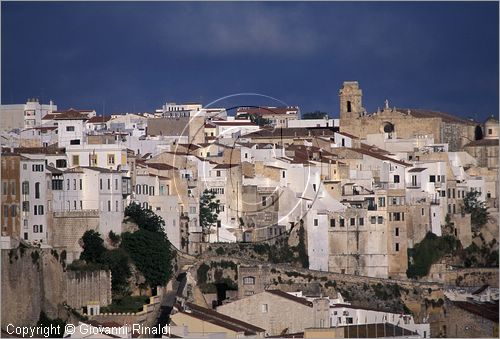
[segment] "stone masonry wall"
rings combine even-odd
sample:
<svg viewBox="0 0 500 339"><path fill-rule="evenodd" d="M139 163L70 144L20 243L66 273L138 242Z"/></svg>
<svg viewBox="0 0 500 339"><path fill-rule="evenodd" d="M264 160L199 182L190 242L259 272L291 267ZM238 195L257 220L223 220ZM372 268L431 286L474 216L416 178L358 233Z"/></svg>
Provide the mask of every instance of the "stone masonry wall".
<svg viewBox="0 0 500 339"><path fill-rule="evenodd" d="M18 249L11 250L2 250L1 262L2 268L1 285L2 289L1 293L2 329L9 323L19 326L34 326L38 320L41 311L45 312L50 318L68 319L68 311L63 307L64 303L73 308L79 308L86 304L86 300L99 302L101 306L107 306L111 301L111 272L88 272L77 274L73 272L65 272L59 260L47 249Z"/></svg>

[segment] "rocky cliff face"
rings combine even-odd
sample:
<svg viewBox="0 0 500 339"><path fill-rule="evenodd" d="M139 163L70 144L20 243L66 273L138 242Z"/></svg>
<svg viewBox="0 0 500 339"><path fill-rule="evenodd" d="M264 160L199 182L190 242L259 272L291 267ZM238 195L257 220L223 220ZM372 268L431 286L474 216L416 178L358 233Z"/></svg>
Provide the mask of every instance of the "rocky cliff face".
<svg viewBox="0 0 500 339"><path fill-rule="evenodd" d="M9 323L19 326L34 326L38 320L41 311L45 312L50 318L58 318L67 319L67 312L60 303L64 299L63 268L56 258L49 251L38 249L16 249L12 250L2 250L1 263L2 267L1 286L2 301L1 305L2 317L2 330Z"/></svg>
<svg viewBox="0 0 500 339"><path fill-rule="evenodd" d="M1 293L2 301L1 309L2 313L2 321L1 325L3 330L9 323L19 326L32 326L36 324L42 310L50 319L59 318L67 321L70 316L69 307L78 310L89 303L97 301L102 306L107 306L111 301L111 273L107 271L88 271L78 272L70 271L66 272L59 261L59 255L53 250L30 248L19 248L11 250L2 250L1 262L2 268L1 284L2 289Z"/></svg>

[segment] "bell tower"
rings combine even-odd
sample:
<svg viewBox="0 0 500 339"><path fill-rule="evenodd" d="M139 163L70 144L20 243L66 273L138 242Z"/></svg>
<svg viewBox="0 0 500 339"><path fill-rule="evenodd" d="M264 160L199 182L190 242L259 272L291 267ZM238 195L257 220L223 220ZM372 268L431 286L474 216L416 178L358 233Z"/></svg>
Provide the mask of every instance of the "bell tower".
<svg viewBox="0 0 500 339"><path fill-rule="evenodd" d="M342 126L342 121L349 121L356 118L364 115L365 111L362 105L362 92L357 81L345 81L342 87L339 91L340 111L340 116L341 124Z"/></svg>

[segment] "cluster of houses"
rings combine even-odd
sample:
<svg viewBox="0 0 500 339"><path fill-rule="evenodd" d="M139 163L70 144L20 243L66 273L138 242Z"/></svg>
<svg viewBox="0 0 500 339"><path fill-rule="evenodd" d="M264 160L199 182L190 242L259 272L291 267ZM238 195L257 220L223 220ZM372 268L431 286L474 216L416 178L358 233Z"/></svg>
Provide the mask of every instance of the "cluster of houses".
<svg viewBox="0 0 500 339"><path fill-rule="evenodd" d="M87 229L96 229L106 239L111 232L121 234L124 209L133 201L153 211L165 220L165 230L172 244L181 251L193 254L201 253L209 242L260 242L282 235L299 226L305 228L310 269L387 278L404 277L407 267L407 250L423 239L428 231L438 235L452 232L466 248L472 241L470 215L464 212L462 200L469 191L479 191L479 199L498 210L498 121L492 117L482 124L439 112L390 108L387 100L384 109L368 115L361 104L361 91L356 82L345 82L340 92L340 119L323 119L301 120L299 107L238 107L233 117L223 108L207 108L195 103L179 104L167 103L152 113L100 115L94 110L59 110L53 102L46 106L33 99L22 105L2 105L2 247L9 248L21 241L67 251L69 260L77 259L81 250L78 240ZM218 202L217 221L214 225L200 225L199 198L206 189L213 192ZM258 116L267 124L257 124Z"/></svg>

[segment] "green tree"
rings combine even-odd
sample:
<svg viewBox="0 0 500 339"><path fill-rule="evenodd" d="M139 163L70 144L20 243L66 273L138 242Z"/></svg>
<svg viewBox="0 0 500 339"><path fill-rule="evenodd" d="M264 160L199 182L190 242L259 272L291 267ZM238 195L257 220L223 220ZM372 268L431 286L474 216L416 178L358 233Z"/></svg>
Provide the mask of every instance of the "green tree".
<svg viewBox="0 0 500 339"><path fill-rule="evenodd" d="M301 219L299 231L298 229L299 242L297 246L298 256L298 258L301 262L303 268L309 268L309 262L307 250L306 245L305 229L303 225L303 221Z"/></svg>
<svg viewBox="0 0 500 339"><path fill-rule="evenodd" d="M129 257L127 253L121 248L112 250L106 251L103 256L103 262L106 267L111 271L112 277L112 288L114 295L124 295L128 294L128 279L130 278L131 274L129 263Z"/></svg>
<svg viewBox="0 0 500 339"><path fill-rule="evenodd" d="M152 288L165 284L170 278L172 274L172 260L174 255L172 252L170 244L166 237L156 232L152 232L145 229L141 229L133 233L126 233L122 234L121 248L125 249L136 266L144 276L147 284Z"/></svg>
<svg viewBox="0 0 500 339"><path fill-rule="evenodd" d="M102 263L102 257L106 249L103 244L105 244L99 233L93 230L88 230L90 231L86 231L82 237L83 245L83 251L80 256L80 260L84 260L88 263Z"/></svg>
<svg viewBox="0 0 500 339"><path fill-rule="evenodd" d="M220 201L215 199L215 193L207 189L206 188L200 198L199 209L199 215L200 225L202 228L204 233L208 233L211 227L213 227L217 222L219 213L219 209Z"/></svg>
<svg viewBox="0 0 500 339"><path fill-rule="evenodd" d="M328 113L316 110L316 111L302 114L302 119L306 120L307 119L320 119L329 118Z"/></svg>
<svg viewBox="0 0 500 339"><path fill-rule="evenodd" d="M451 235L439 237L432 232L428 232L423 240L415 245L413 249L408 249L408 258L413 258L413 263L408 264L407 276L410 278L416 278L426 276L429 272L431 265L439 261L444 256L448 254L455 254L461 247L460 241Z"/></svg>
<svg viewBox="0 0 500 339"><path fill-rule="evenodd" d="M475 232L479 231L481 227L485 225L488 221L489 217L489 213L487 209L486 203L478 200L481 193L477 191L472 191L467 193L463 200L465 213L471 213L471 218L472 230Z"/></svg>
<svg viewBox="0 0 500 339"><path fill-rule="evenodd" d="M152 211L148 209L142 208L139 204L135 203L131 203L125 210L125 216L130 218L137 224L139 228L153 232L160 233L164 233L164 229L165 223L163 219Z"/></svg>

